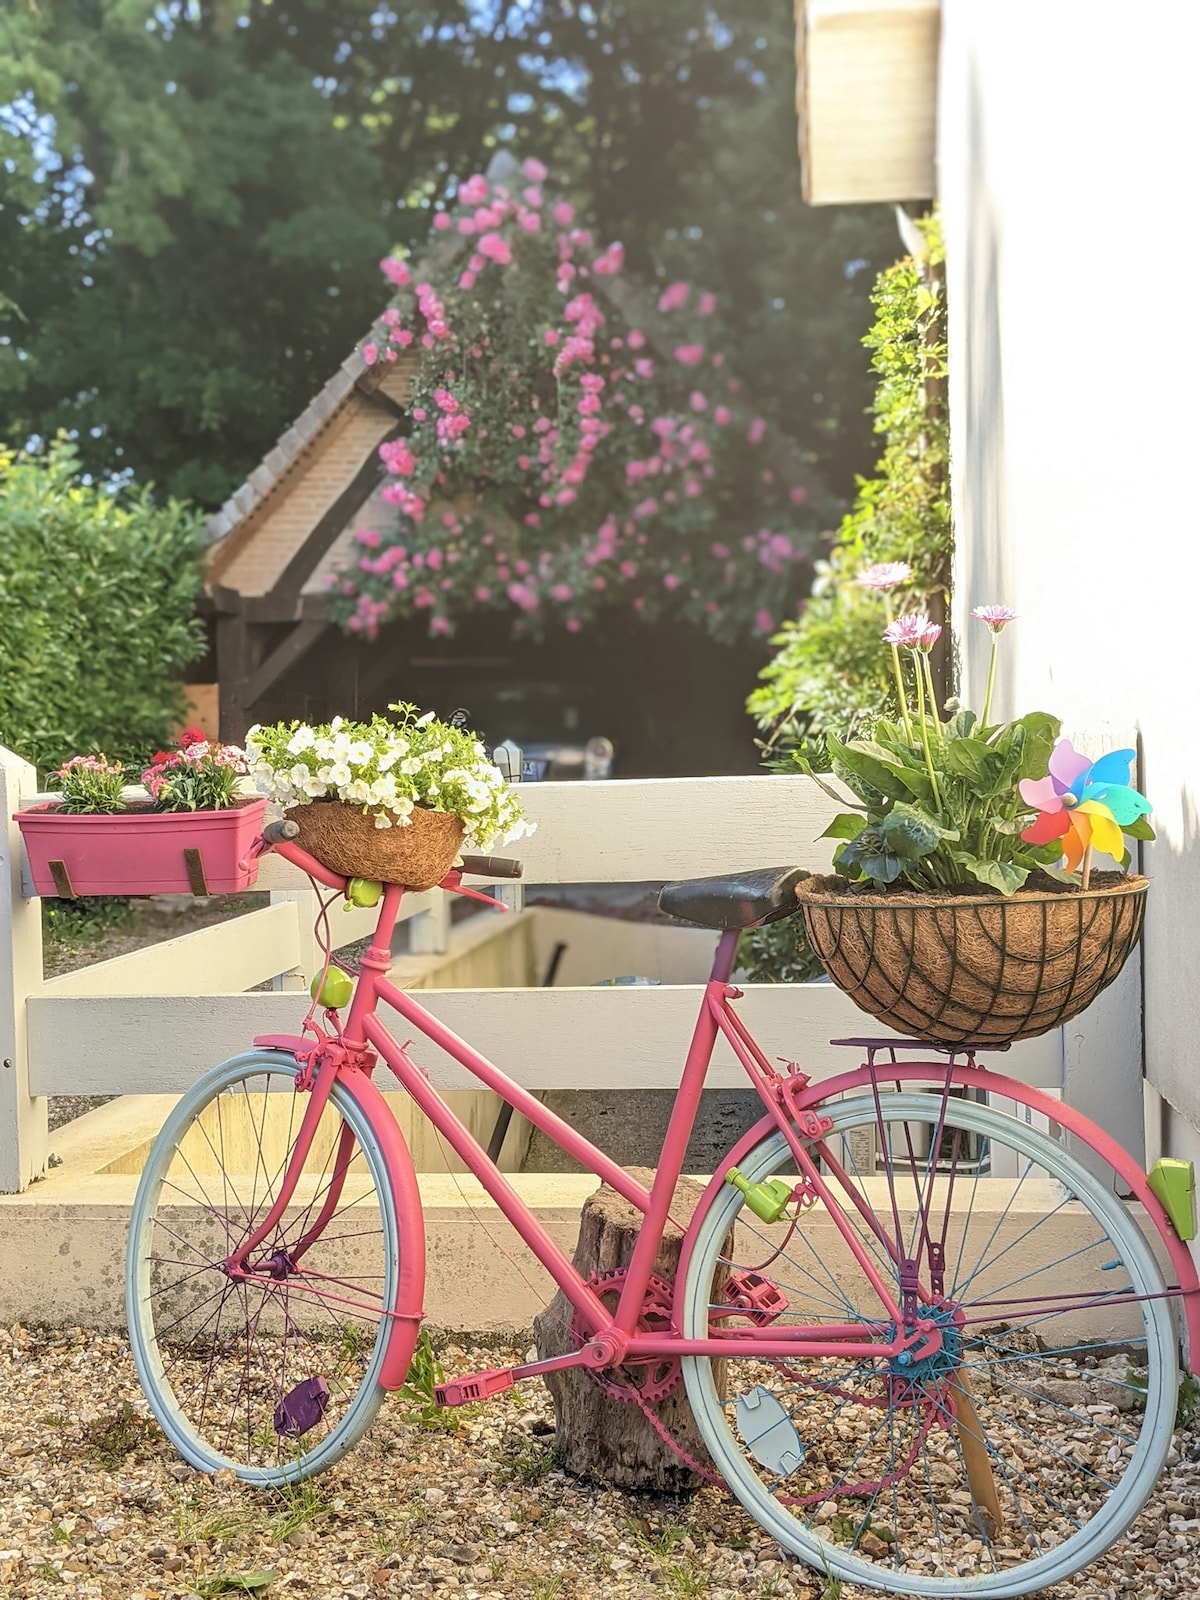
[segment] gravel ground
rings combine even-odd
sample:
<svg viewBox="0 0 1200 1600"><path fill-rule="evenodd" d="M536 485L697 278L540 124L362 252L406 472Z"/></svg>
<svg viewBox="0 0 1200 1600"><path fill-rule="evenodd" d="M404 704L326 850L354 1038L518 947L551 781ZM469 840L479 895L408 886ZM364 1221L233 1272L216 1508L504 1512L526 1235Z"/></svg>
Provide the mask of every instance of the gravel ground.
<svg viewBox="0 0 1200 1600"><path fill-rule="evenodd" d="M248 1489L226 1473L211 1480L190 1472L147 1417L124 1339L76 1330L34 1330L0 1328L0 1372L5 1400L0 1416L0 1593L8 1600L72 1595L80 1600L183 1600L222 1593L313 1596L315 1600L365 1600L374 1596L460 1596L465 1600L645 1600L661 1596L724 1600L837 1600L838 1590L782 1555L727 1496L707 1488L688 1502L633 1496L571 1481L554 1467L548 1439L552 1417L545 1390L529 1384L470 1414L438 1414L430 1427L403 1397L392 1397L358 1450L321 1478L282 1495ZM1118 1595L1200 1597L1200 1434L1177 1435L1168 1473L1134 1529L1098 1567L1046 1593L1048 1600L1114 1600ZM442 1351L448 1370L467 1371L519 1358L520 1352L450 1346ZM862 1592L845 1585L839 1600L864 1600Z"/></svg>

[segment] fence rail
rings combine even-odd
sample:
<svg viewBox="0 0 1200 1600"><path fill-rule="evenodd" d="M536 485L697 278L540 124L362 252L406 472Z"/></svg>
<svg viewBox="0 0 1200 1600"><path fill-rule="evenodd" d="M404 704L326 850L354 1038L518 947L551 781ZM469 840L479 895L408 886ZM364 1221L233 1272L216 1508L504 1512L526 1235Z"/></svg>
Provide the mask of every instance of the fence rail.
<svg viewBox="0 0 1200 1600"><path fill-rule="evenodd" d="M32 897L14 813L37 794L33 767L0 748L0 1192L18 1192L42 1171L46 1154L46 1095L180 1093L208 1066L246 1047L254 1034L295 1031L304 1010L300 990L319 963L313 929L317 901L303 875L279 857L264 857L255 888L270 891L271 905L228 922L43 982L39 902ZM831 845L819 837L837 807L810 779L764 776L529 785L521 797L538 831L518 846L530 884L662 881L786 863L827 871ZM423 996L432 1011L530 1089L664 1088L676 1085L698 1007L696 985L650 988L432 990ZM829 984L747 986L742 1013L769 1053L797 1060L815 1077L853 1064L827 1041L848 1034L885 1032ZM1072 1099L1128 1143L1134 1096L1140 1138L1140 1079L1129 1088L1130 1067L1104 1048L1104 1017L1074 1022L1069 1052L1059 1031L1013 1049L1004 1070L1049 1089L1064 1087L1064 1059L1084 1063L1066 1086ZM444 949L449 924L446 895L437 890L405 898L416 950ZM424 1042L414 1053L442 1088L471 1086L458 1066ZM335 911L330 920L339 945L360 938L374 925L374 913ZM744 1086L740 1069L723 1045L713 1068L713 1086ZM271 991L244 992L271 980Z"/></svg>

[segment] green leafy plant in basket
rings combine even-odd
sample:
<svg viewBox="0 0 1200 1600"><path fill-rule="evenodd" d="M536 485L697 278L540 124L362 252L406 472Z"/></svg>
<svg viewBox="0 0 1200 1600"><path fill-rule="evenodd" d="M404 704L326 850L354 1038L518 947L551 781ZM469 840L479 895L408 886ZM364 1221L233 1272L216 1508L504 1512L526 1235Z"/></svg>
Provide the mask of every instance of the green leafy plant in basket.
<svg viewBox="0 0 1200 1600"><path fill-rule="evenodd" d="M984 704L980 715L951 703L945 719L938 712L928 657L942 629L921 612L892 616L891 590L904 580L897 565L864 573L863 583L884 593L889 619L881 637L890 650L900 712L898 720L876 720L868 737L841 740L826 735L829 772L819 775L801 752L794 761L842 804L846 799L824 780L835 776L856 796L859 809L838 814L824 835L840 841L833 859L840 876L877 889L958 890L974 884L1012 896L1036 871L1066 884L1088 886L1093 847L1114 857L1125 868L1131 859L1124 839L1153 839L1147 800L1127 784L1134 751L1114 751L1093 762L1060 737L1061 721L1046 712L1034 711L1007 722L992 723L990 713L1000 635L1016 615L1005 606L982 606L971 613L990 629L993 647Z"/></svg>

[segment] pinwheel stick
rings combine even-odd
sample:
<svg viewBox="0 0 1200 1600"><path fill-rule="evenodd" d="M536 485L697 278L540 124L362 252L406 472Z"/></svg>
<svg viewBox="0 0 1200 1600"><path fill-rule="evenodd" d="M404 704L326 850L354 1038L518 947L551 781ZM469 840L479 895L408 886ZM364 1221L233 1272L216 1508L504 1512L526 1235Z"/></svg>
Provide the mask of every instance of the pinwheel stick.
<svg viewBox="0 0 1200 1600"><path fill-rule="evenodd" d="M1093 848L1090 842L1085 848L1081 866L1081 887L1085 892L1089 887Z"/></svg>

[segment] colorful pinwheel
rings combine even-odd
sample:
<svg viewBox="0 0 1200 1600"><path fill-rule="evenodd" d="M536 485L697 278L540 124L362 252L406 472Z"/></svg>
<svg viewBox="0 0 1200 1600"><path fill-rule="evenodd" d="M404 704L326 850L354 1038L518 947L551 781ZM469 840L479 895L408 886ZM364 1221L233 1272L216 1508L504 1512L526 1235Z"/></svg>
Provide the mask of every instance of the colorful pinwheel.
<svg viewBox="0 0 1200 1600"><path fill-rule="evenodd" d="M1128 783L1136 752L1129 749L1110 752L1095 762L1075 750L1068 740L1058 740L1049 759L1049 775L1039 780L1022 779L1018 787L1023 800L1040 815L1021 833L1023 841L1040 845L1061 839L1066 869L1076 871L1092 848L1120 860L1126 850L1121 830L1151 811L1150 803Z"/></svg>

